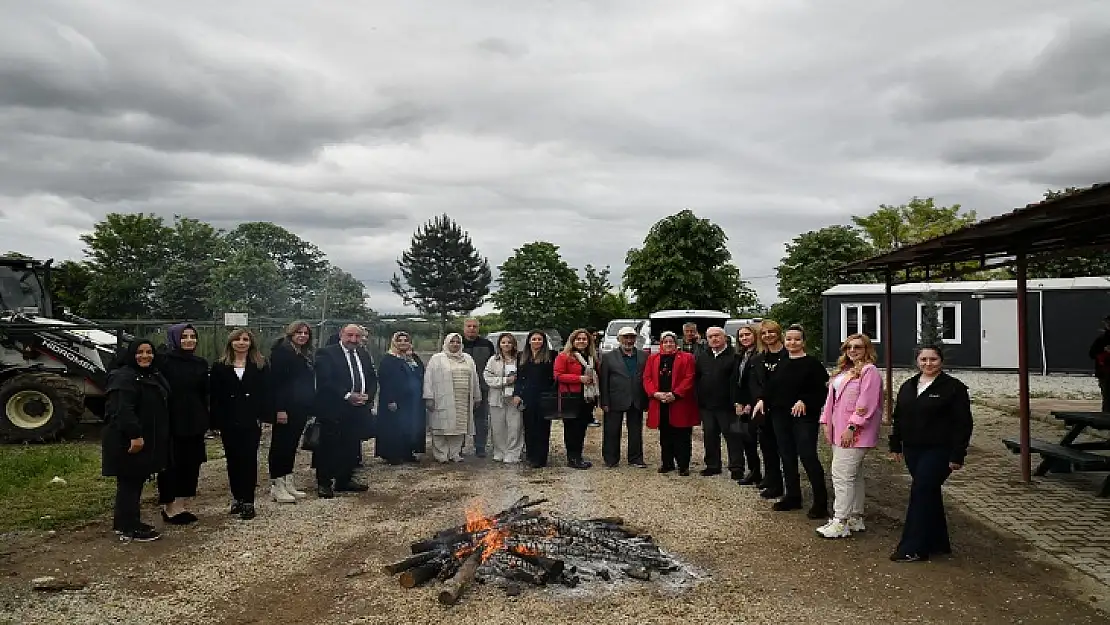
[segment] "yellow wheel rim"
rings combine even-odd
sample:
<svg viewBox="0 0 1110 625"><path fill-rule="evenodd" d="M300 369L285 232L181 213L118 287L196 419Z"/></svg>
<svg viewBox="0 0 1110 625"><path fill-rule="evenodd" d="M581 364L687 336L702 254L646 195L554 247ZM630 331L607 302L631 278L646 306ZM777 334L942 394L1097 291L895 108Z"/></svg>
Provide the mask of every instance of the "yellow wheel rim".
<svg viewBox="0 0 1110 625"><path fill-rule="evenodd" d="M5 404L5 410L8 420L15 426L22 429L33 430L44 426L50 422L54 414L54 405L49 396L41 392L32 390L24 390L13 394Z"/></svg>

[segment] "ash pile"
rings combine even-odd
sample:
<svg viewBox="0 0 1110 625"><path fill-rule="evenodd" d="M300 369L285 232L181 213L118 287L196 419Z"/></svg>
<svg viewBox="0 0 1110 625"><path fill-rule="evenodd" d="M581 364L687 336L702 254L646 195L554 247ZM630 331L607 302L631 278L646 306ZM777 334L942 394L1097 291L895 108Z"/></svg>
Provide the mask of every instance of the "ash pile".
<svg viewBox="0 0 1110 625"><path fill-rule="evenodd" d="M399 576L400 586L410 588L439 583L438 602L447 605L454 605L474 583L495 585L511 596L519 595L527 587L554 586L571 589L594 584L610 585L630 581L638 583L663 581L679 587L696 577L693 571L662 550L646 530L628 525L620 517L605 517L580 520L563 518L542 512L537 508L548 501L525 496L504 510L492 515L484 515L477 511L467 511L467 523L439 531L430 537L410 544L412 556L382 568L385 573Z"/></svg>

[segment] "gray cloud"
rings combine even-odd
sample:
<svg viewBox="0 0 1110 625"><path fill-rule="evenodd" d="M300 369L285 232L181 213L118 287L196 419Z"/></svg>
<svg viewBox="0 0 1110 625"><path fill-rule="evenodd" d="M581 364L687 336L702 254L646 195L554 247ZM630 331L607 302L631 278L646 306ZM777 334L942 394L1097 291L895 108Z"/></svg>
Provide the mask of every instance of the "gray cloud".
<svg viewBox="0 0 1110 625"><path fill-rule="evenodd" d="M1099 182L1110 169L1110 85L1106 65L1110 7L1100 0L979 0L746 3L706 0L694 10L665 0L621 0L603 3L507 2L314 3L311 12L292 0L228 2L155 0L0 2L0 247L46 256L80 257L79 235L110 211L143 211L200 218L228 228L247 220L274 220L318 244L335 262L368 283L374 307L388 311L401 307L385 283L418 224L446 211L468 230L494 267L528 240L554 241L572 265L610 265L619 277L627 249L638 246L654 221L686 207L724 226L736 261L767 302L775 298L774 268L792 237L916 195L958 202L986 217L1036 200L1046 188Z"/></svg>

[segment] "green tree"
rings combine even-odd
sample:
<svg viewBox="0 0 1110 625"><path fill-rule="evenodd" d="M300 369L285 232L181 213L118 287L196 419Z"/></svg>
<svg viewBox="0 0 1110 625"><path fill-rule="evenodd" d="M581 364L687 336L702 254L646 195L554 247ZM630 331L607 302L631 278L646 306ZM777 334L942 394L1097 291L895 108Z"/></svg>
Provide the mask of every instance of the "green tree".
<svg viewBox="0 0 1110 625"><path fill-rule="evenodd" d="M1030 257L1028 267L1028 277L1033 278L1068 278L1092 276L1110 276L1110 251L1100 250L1088 250L1074 256L1044 255ZM1044 195L1044 200L1052 200L1072 195L1086 189L1074 187L1069 187L1062 190L1047 190ZM1012 269L1007 276L1014 279L1017 275Z"/></svg>
<svg viewBox="0 0 1110 625"><path fill-rule="evenodd" d="M975 223L976 219L975 211L964 211L961 205L941 206L936 205L933 198L923 198L914 197L908 203L896 206L880 205L879 209L866 216L853 216L852 220L855 225L862 229L875 253L880 254L946 234Z"/></svg>
<svg viewBox="0 0 1110 625"><path fill-rule="evenodd" d="M942 341L942 332L939 315L938 298L936 292L930 291L922 295L920 299L921 305L921 317L918 341L918 346L939 346Z"/></svg>
<svg viewBox="0 0 1110 625"><path fill-rule="evenodd" d="M642 247L629 250L626 256L626 268L623 275L623 285L635 292L637 306L642 314L664 309L715 309L737 314L740 310L758 304L754 290L741 277L740 270L731 262L732 258L727 246L728 239L723 229L707 219L699 219L691 210L684 210L656 222L646 237Z"/></svg>
<svg viewBox="0 0 1110 625"><path fill-rule="evenodd" d="M247 256L254 258L260 253L268 257L278 269L285 282L288 300L283 307L288 315L302 317L317 304L327 276L328 266L323 253L318 247L278 225L268 222L248 222L240 225L227 234L225 238L232 252L239 252L249 248L258 252Z"/></svg>
<svg viewBox="0 0 1110 625"><path fill-rule="evenodd" d="M366 301L367 297L365 285L354 276L338 267L329 265L326 287L321 294L321 311L313 311L313 317L320 316L335 319L365 319L372 316L372 312Z"/></svg>
<svg viewBox="0 0 1110 625"><path fill-rule="evenodd" d="M582 286L583 298L580 316L580 323L587 328L604 329L611 317L606 309L607 298L611 293L613 287L610 281L611 270L609 266L599 269L588 263L584 269L584 275L582 279Z"/></svg>
<svg viewBox="0 0 1110 625"><path fill-rule="evenodd" d="M872 255L874 250L855 229L847 226L836 225L804 233L787 245L785 254L776 270L781 301L772 306L768 316L783 324L800 323L807 331L807 349L816 354L820 353L823 336L823 313L821 293L841 281L837 273L839 267L850 262ZM872 276L858 275L849 277L847 281L860 283L872 281Z"/></svg>
<svg viewBox="0 0 1110 625"><path fill-rule="evenodd" d="M603 316L606 320L634 318L637 313L635 305L631 300L627 290L623 289L617 292L607 292L602 299L600 306Z"/></svg>
<svg viewBox="0 0 1110 625"><path fill-rule="evenodd" d="M210 304L214 310L222 312L245 312L250 316L273 317L290 316L289 284L281 270L268 253L251 246L233 251L226 261L215 268L212 273L212 289Z"/></svg>
<svg viewBox="0 0 1110 625"><path fill-rule="evenodd" d="M86 304L87 299L86 292L92 280L92 274L85 263L69 260L65 260L51 270L50 289L54 305L57 310L67 309L73 314L87 317Z"/></svg>
<svg viewBox="0 0 1110 625"><path fill-rule="evenodd" d="M166 267L167 243L173 232L160 217L143 213L127 214L112 213L96 224L92 232L81 236L84 243L91 278L86 289L88 300L86 309L90 316L100 318L150 318L155 302L155 289Z"/></svg>
<svg viewBox="0 0 1110 625"><path fill-rule="evenodd" d="M211 305L212 276L215 269L227 258L228 250L222 231L205 222L194 219L177 216L170 235L166 242L165 270L159 279L154 291L154 312L157 317L169 319L212 319L214 312Z"/></svg>
<svg viewBox="0 0 1110 625"><path fill-rule="evenodd" d="M581 306L583 299L583 287L578 275L561 257L558 246L548 242L531 242L519 248L499 267L498 289L490 298L508 326L516 330L545 329L557 329L564 333L582 323Z"/></svg>
<svg viewBox="0 0 1110 625"><path fill-rule="evenodd" d="M437 318L443 330L452 315L469 313L480 306L488 294L492 278L488 262L475 248L468 234L445 214L431 220L417 230L411 240L410 247L397 262L401 275L395 274L390 282L392 290L408 305L415 306L422 315Z"/></svg>

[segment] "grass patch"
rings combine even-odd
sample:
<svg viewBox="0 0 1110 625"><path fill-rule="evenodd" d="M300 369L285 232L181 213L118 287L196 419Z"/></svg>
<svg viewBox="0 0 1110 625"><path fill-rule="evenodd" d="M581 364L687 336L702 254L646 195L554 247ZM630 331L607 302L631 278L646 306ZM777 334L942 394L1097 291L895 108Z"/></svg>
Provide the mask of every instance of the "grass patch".
<svg viewBox="0 0 1110 625"><path fill-rule="evenodd" d="M0 446L0 531L19 529L54 529L81 522L100 515L112 507L115 490L115 480L101 477L100 443L82 442L35 445L18 445ZM49 483L55 476L62 477L67 485Z"/></svg>

